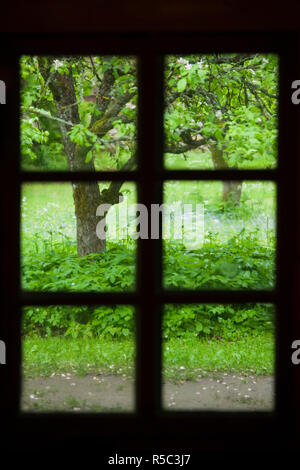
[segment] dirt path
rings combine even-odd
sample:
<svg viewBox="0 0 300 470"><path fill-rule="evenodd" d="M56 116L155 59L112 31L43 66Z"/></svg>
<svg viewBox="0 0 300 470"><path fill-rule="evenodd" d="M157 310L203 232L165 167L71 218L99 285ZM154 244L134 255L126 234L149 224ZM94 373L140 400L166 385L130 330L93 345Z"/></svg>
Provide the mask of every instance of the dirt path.
<svg viewBox="0 0 300 470"><path fill-rule="evenodd" d="M121 376L107 375L87 375L83 377L79 377L69 374L60 374L45 378L41 377L25 380L23 390L21 405L22 411L72 411L76 412L119 411L134 411L134 381ZM172 383L168 382L163 385L163 407L167 409L182 410L220 409L229 410L271 410L273 406L273 398L274 380L273 376L240 376L224 374L220 374L211 378L201 378L196 381L182 381L178 383Z"/></svg>

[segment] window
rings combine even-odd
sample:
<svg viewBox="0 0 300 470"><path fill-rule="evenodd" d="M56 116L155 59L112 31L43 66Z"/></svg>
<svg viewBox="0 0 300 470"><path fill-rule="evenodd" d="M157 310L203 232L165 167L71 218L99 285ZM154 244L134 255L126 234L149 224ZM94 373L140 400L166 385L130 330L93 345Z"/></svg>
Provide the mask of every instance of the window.
<svg viewBox="0 0 300 470"><path fill-rule="evenodd" d="M5 403L5 415L21 428L25 446L33 439L41 442L49 429L59 436L70 436L75 429L76 440L85 436L84 443L102 441L103 449L115 447L111 439L117 439L120 446L134 447L138 439L140 448L152 451L154 445L163 448L179 445L197 450L200 440L205 448L213 437L216 448L223 448L234 440L235 445L245 444L249 432L255 433L255 446L267 441L270 446L286 419L293 423L293 393L295 381L290 362L290 346L299 298L297 290L295 253L298 246L296 227L297 193L296 111L290 101L290 85L296 74L295 52L292 39L283 35L198 35L143 37L133 38L129 36L93 38L92 54L117 54L138 56L138 87L139 91L137 148L138 168L133 172L122 172L122 179L134 182L137 186L138 201L149 207L152 203L161 204L163 200L163 187L166 181L272 181L277 187L277 233L276 284L274 289L232 290L192 290L178 291L163 289L162 239L139 239L137 251L137 290L132 292L97 293L25 292L20 289L20 246L19 242L20 192L21 184L43 182L116 181L120 179L120 172L39 172L21 171L19 167L19 131L18 62L21 55L91 54L91 44L89 38L42 38L33 44L30 38L23 37L20 44L12 42L10 55L4 57L1 66L2 78L7 84L7 106L0 116L5 137L3 149L6 154L2 195L5 232L3 236L5 274L3 278L4 294L3 334L7 348L7 366L3 374L4 388L1 392L1 403ZM271 169L206 169L174 170L163 167L164 141L164 56L171 54L245 53L254 51L278 54L280 61L278 167ZM136 411L132 414L68 416L57 414L32 416L19 413L21 348L20 343L21 309L30 305L110 305L114 304L131 305L137 309L136 380ZM223 304L255 302L275 304L277 313L276 346L276 399L274 412L215 412L169 411L161 408L162 383L161 372L162 365L161 332L163 309L167 304Z"/></svg>

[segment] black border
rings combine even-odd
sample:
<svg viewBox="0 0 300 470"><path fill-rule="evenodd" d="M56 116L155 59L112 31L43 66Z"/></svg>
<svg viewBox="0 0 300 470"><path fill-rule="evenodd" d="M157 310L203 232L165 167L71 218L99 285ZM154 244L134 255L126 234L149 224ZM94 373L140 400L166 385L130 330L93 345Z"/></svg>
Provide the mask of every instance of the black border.
<svg viewBox="0 0 300 470"><path fill-rule="evenodd" d="M1 213L4 229L1 236L3 266L2 273L2 300L1 331L7 347L7 365L0 368L0 410L8 441L19 439L19 447L26 449L34 442L42 447L49 448L49 440L57 447L73 442L87 446L100 440L102 449L141 449L152 451L154 446L167 450L180 445L182 449L230 449L276 448L283 445L291 445L295 437L299 407L295 394L300 385L290 359L291 353L290 346L299 328L297 313L299 306L299 294L297 286L297 259L299 248L298 192L299 174L297 128L299 124L297 109L291 102L291 82L296 79L299 68L296 34L272 31L268 33L150 34L103 34L95 35L51 34L2 35L0 75L7 85L7 104L1 108L0 121L2 131L1 150L2 158ZM19 203L21 182L41 180L66 180L67 174L43 174L19 172L19 104L18 57L23 54L58 55L91 54L137 55L139 59L139 105L138 146L139 170L126 175L132 181L139 183L139 202L146 204L162 202L162 183L164 179L262 179L276 181L278 186L278 231L277 284L275 292L196 292L174 293L161 291L161 244L159 240L140 240L138 256L139 289L136 294L125 295L87 294L25 294L20 291ZM163 54L229 52L275 52L280 58L279 151L279 165L277 170L260 170L215 172L203 171L166 171L162 167ZM47 303L128 303L139 306L141 314L137 319L138 340L137 345L137 409L134 415L113 415L31 414L19 413L21 348L20 341L20 319L21 305ZM274 413L258 412L177 412L159 411L161 383L160 372L161 361L160 340L160 302L180 302L204 302L263 301L274 302L277 307L276 356L276 406ZM92 177L89 173L72 174L70 180L88 180ZM92 179L107 180L117 176L96 172Z"/></svg>

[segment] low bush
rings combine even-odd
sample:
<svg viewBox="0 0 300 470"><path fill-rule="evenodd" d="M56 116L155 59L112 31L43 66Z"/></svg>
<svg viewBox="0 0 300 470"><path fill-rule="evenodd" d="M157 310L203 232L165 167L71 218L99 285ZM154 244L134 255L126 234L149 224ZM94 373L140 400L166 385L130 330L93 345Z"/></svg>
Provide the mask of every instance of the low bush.
<svg viewBox="0 0 300 470"><path fill-rule="evenodd" d="M182 244L173 242L165 242L163 262L164 270L164 287L174 289L271 289L274 285L275 276L274 250L259 243L254 234L246 237L243 232L224 244L208 236L202 248L194 251L186 250ZM68 247L58 243L50 249L31 251L22 259L22 284L24 289L37 291L132 291L135 287L135 268L136 252L133 244L108 243L106 252L77 258L75 243ZM247 331L256 329L269 330L274 329L274 309L272 305L262 304L207 304L199 305L166 305L163 320L163 337L182 336L188 332L200 337L207 335L226 337L237 331ZM24 309L23 324L23 334L37 333L42 335L65 334L73 337L102 335L110 337L126 337L134 334L134 311L131 306L68 306L28 307Z"/></svg>

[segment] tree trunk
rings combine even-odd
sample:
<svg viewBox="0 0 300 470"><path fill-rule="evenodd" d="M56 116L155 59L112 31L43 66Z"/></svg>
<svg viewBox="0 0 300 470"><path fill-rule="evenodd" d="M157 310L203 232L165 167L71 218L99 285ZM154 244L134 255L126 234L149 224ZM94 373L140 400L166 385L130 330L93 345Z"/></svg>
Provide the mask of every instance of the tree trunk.
<svg viewBox="0 0 300 470"><path fill-rule="evenodd" d="M225 202L233 201L237 207L240 203L241 194L242 188L242 181L223 181L223 188L222 201ZM213 164L215 169L225 169L229 168L228 164L224 158L222 150L218 149L216 145L209 145L211 151Z"/></svg>
<svg viewBox="0 0 300 470"><path fill-rule="evenodd" d="M119 192L123 182L112 182L109 187L100 193L99 187L97 182L89 183L72 183L76 220L77 242L77 248L78 256L84 256L88 254L97 253L105 250L106 246L106 240L98 238L96 231L97 224L106 217L106 213L102 218L96 215L96 209L101 204L115 204L119 202L120 193ZM65 152L70 170L73 171L95 171L93 159L86 163L86 156L90 148L77 145L70 140L68 133L73 127L65 122L76 124L80 123L80 119L78 109L72 73L72 68L69 67L69 74L52 73L49 83L49 87L52 93L57 110L57 115L62 121L59 123ZM50 75L51 59L43 57L39 57L39 65L41 73L46 84ZM132 155L130 159L126 162L122 169L129 170L133 165L135 161L135 155Z"/></svg>
<svg viewBox="0 0 300 470"><path fill-rule="evenodd" d="M105 240L100 240L96 234L96 227L99 220L96 216L96 209L101 202L99 187L97 183L72 183L76 220L76 228L77 248L78 256L84 256L91 253L96 253L105 250ZM63 74L55 73L49 83L57 110L57 115L61 120L78 124L80 123L78 108L74 103L77 101L75 92L72 72L72 68L69 67L69 74ZM70 171L95 171L94 165L93 161L85 163L85 155L89 149L80 147L70 140L68 133L73 126L60 122L60 127L65 153ZM49 70L49 63L47 59L41 57L39 60L40 69L45 81L47 81Z"/></svg>
<svg viewBox="0 0 300 470"><path fill-rule="evenodd" d="M100 203L100 194L98 184L96 181L91 183L72 183L76 218L77 240L77 248L78 256L84 256L88 254L104 251L106 247L106 239L99 239L96 233L96 226L100 219L96 215L96 210Z"/></svg>

